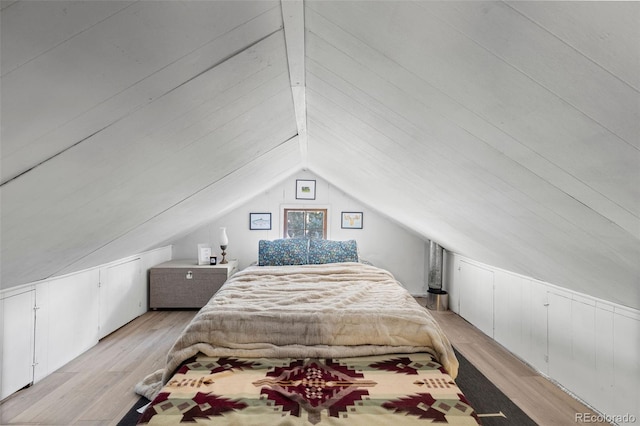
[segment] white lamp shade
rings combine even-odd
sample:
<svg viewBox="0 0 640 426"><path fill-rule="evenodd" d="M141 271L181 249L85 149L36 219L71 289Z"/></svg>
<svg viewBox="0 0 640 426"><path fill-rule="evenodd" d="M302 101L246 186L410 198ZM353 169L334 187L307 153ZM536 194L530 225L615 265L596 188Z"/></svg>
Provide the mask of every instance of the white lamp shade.
<svg viewBox="0 0 640 426"><path fill-rule="evenodd" d="M226 231L226 227L221 227L220 230L219 238L219 242L221 246L227 246L228 244L228 237Z"/></svg>

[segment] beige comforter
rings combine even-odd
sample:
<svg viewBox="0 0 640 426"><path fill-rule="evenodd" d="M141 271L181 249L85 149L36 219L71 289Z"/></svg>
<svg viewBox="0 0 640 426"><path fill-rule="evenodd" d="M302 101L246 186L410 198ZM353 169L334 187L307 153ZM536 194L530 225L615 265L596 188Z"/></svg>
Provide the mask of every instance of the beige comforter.
<svg viewBox="0 0 640 426"><path fill-rule="evenodd" d="M273 357L303 358L308 357L335 358L397 353L429 352L435 356L453 378L457 376L458 363L450 343L428 311L416 303L406 289L400 285L388 271L360 263L338 263L332 264L275 267L253 266L236 273L194 318L181 334L168 354L165 368L150 375L136 386L136 392L152 400L181 363L200 352L208 356Z"/></svg>

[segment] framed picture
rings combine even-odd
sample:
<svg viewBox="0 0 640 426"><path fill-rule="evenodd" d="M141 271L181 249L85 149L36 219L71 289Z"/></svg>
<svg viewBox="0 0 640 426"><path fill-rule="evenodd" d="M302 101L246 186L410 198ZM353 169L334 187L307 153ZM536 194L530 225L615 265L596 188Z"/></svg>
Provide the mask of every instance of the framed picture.
<svg viewBox="0 0 640 426"><path fill-rule="evenodd" d="M217 265L217 257L215 256L211 256L210 259L210 265Z"/></svg>
<svg viewBox="0 0 640 426"><path fill-rule="evenodd" d="M206 244L199 244L197 245L198 249L198 265L205 265L209 264L210 260L211 252L211 247L210 247Z"/></svg>
<svg viewBox="0 0 640 426"><path fill-rule="evenodd" d="M271 219L271 213L250 213L250 230L272 230Z"/></svg>
<svg viewBox="0 0 640 426"><path fill-rule="evenodd" d="M341 228L346 229L363 229L363 212L342 212L342 219Z"/></svg>
<svg viewBox="0 0 640 426"><path fill-rule="evenodd" d="M316 196L316 180L296 180L296 199L315 200Z"/></svg>

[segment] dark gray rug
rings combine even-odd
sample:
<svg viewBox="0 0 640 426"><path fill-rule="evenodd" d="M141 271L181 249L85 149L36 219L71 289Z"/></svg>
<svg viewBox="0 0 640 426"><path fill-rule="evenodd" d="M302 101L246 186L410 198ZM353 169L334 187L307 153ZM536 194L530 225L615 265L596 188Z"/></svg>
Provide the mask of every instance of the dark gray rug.
<svg viewBox="0 0 640 426"><path fill-rule="evenodd" d="M123 418L119 422L116 426L136 426L137 422L141 415L141 414L136 411L141 407L151 402L145 397L141 397L131 408Z"/></svg>
<svg viewBox="0 0 640 426"><path fill-rule="evenodd" d="M456 350L456 355L460 363L459 372L456 382L472 406L478 414L483 425L488 426L502 426L506 425L529 426L537 426L532 420ZM141 397L117 425L119 426L135 426L140 416L136 410L149 402L146 398Z"/></svg>
<svg viewBox="0 0 640 426"><path fill-rule="evenodd" d="M464 357L457 351L455 351L460 364L458 376L456 379L457 384L464 394L471 405L479 416L483 425L490 426L512 425L525 426L536 426L537 424L532 420Z"/></svg>

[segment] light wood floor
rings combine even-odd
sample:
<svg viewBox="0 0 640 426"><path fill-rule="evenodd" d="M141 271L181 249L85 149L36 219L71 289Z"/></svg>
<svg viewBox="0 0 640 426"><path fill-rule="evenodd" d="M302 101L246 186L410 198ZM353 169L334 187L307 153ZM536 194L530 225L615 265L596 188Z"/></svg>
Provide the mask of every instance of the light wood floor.
<svg viewBox="0 0 640 426"><path fill-rule="evenodd" d="M138 318L100 341L95 347L36 384L17 393L2 402L0 406L0 425L115 425L138 399L133 390L135 383L148 374L163 366L165 355L179 333L195 314L195 311L152 311ZM541 425L575 425L575 413L591 412L587 408L563 392L557 387L536 373L461 318L450 312L432 312L456 348L532 418Z"/></svg>

